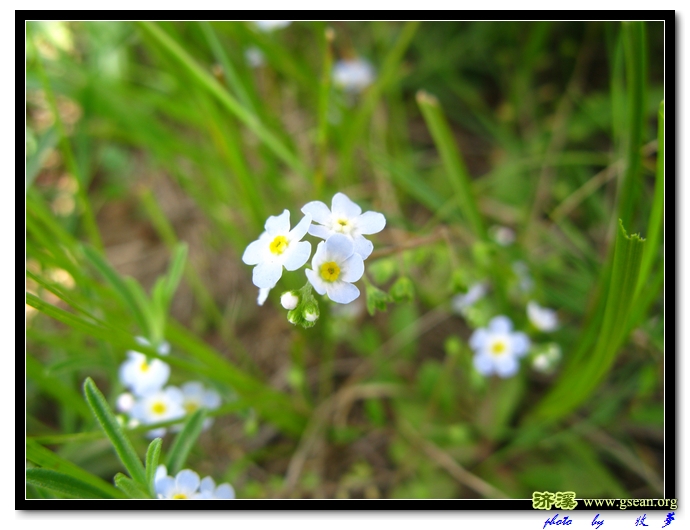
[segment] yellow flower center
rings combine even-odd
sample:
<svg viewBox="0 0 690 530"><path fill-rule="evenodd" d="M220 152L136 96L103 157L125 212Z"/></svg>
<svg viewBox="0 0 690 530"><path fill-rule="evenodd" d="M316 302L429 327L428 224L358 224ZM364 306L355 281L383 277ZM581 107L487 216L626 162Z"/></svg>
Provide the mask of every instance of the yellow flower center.
<svg viewBox="0 0 690 530"><path fill-rule="evenodd" d="M188 401L183 406L185 410L188 414L190 414L194 412L199 408L198 404L194 402Z"/></svg>
<svg viewBox="0 0 690 530"><path fill-rule="evenodd" d="M165 404L165 403L158 401L153 404L151 408L152 412L159 415L164 413L165 412L167 408Z"/></svg>
<svg viewBox="0 0 690 530"><path fill-rule="evenodd" d="M142 372L146 372L148 371L150 367L147 361L143 361L140 366L140 371Z"/></svg>
<svg viewBox="0 0 690 530"><path fill-rule="evenodd" d="M172 496L172 499L188 499L187 495L186 495L182 493L177 493Z"/></svg>
<svg viewBox="0 0 690 530"><path fill-rule="evenodd" d="M338 232L347 234L351 230L351 226L348 220L346 219L338 219L332 226L334 230Z"/></svg>
<svg viewBox="0 0 690 530"><path fill-rule="evenodd" d="M320 274L322 278L326 281L331 282L337 280L340 274L340 267L336 263L331 261L332 262L327 262L321 265L320 270Z"/></svg>
<svg viewBox="0 0 690 530"><path fill-rule="evenodd" d="M270 251L274 254L279 255L283 253L287 247L288 243L287 239L283 236L278 236L269 244Z"/></svg>
<svg viewBox="0 0 690 530"><path fill-rule="evenodd" d="M493 355L501 355L505 352L507 348L505 342L499 340L494 342L491 346L490 350Z"/></svg>

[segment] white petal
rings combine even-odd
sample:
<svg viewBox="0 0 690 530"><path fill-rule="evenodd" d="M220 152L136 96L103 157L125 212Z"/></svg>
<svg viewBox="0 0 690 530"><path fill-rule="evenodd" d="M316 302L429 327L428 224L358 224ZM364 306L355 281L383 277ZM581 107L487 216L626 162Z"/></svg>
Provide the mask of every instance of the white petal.
<svg viewBox="0 0 690 530"><path fill-rule="evenodd" d="M262 306L265 302L271 290L271 288L259 288L258 292L257 301L258 306Z"/></svg>
<svg viewBox="0 0 690 530"><path fill-rule="evenodd" d="M305 269L305 273L309 281L318 294L322 295L326 293L326 284L313 270L309 269Z"/></svg>
<svg viewBox="0 0 690 530"><path fill-rule="evenodd" d="M364 260L372 253L373 249L373 243L362 236L359 235L354 237L354 252L360 255Z"/></svg>
<svg viewBox="0 0 690 530"><path fill-rule="evenodd" d="M211 410L215 409L219 407L221 403L221 398L219 393L211 389L207 389L204 394L203 401L203 405L207 408Z"/></svg>
<svg viewBox="0 0 690 530"><path fill-rule="evenodd" d="M215 483L212 477L208 476L201 480L200 485L200 492L209 492L213 493L215 490Z"/></svg>
<svg viewBox="0 0 690 530"><path fill-rule="evenodd" d="M261 238L249 244L245 250L241 260L248 265L255 265L263 261L267 250L266 238Z"/></svg>
<svg viewBox="0 0 690 530"><path fill-rule="evenodd" d="M484 348L486 344L489 337L489 334L485 328L476 329L470 337L469 344L473 350L478 351Z"/></svg>
<svg viewBox="0 0 690 530"><path fill-rule="evenodd" d="M299 242L291 242L285 253L285 256L283 264L286 270L291 271L297 270L301 267L308 261L311 254L311 244L306 241Z"/></svg>
<svg viewBox="0 0 690 530"><path fill-rule="evenodd" d="M306 214L299 222L289 233L290 237L290 241L298 241L302 239L306 234L311 224L312 219L311 214Z"/></svg>
<svg viewBox="0 0 690 530"><path fill-rule="evenodd" d="M477 371L481 374L487 376L491 375L493 372L493 363L492 359L488 356L483 354L476 354L473 359L473 363Z"/></svg>
<svg viewBox="0 0 690 530"><path fill-rule="evenodd" d="M162 464L157 467L154 479L155 488L156 492L160 492L160 490L158 486L158 482L164 478L167 477L167 469L165 465Z"/></svg>
<svg viewBox="0 0 690 530"><path fill-rule="evenodd" d="M184 395L182 391L178 388L174 386L169 386L164 389L165 396L171 405L181 405L184 401Z"/></svg>
<svg viewBox="0 0 690 530"><path fill-rule="evenodd" d="M198 381L190 381L185 383L181 386L181 390L186 398L195 397L202 399L205 391L204 385Z"/></svg>
<svg viewBox="0 0 690 530"><path fill-rule="evenodd" d="M326 240L325 244L327 255L329 260L334 260L336 263L341 264L351 256L354 252L354 246L352 240L346 236L341 234L334 234Z"/></svg>
<svg viewBox="0 0 690 530"><path fill-rule="evenodd" d="M325 242L320 242L317 246L317 248L312 259L312 269L317 270L320 266L322 264L326 261L326 249Z"/></svg>
<svg viewBox="0 0 690 530"><path fill-rule="evenodd" d="M364 270L364 265L362 257L355 253L342 263L341 268L341 274L339 279L345 282L353 282L357 281L362 277Z"/></svg>
<svg viewBox="0 0 690 530"><path fill-rule="evenodd" d="M235 499L235 492L232 486L228 483L224 483L220 485L215 491L215 495L214 495L216 499Z"/></svg>
<svg viewBox="0 0 690 530"><path fill-rule="evenodd" d="M156 493L161 494L166 498L171 498L173 493L175 489L175 480L171 477L166 476L156 481L155 485Z"/></svg>
<svg viewBox="0 0 690 530"><path fill-rule="evenodd" d="M309 234L313 236L318 237L325 240L326 239L335 232L325 226L318 225L312 224L309 228Z"/></svg>
<svg viewBox="0 0 690 530"><path fill-rule="evenodd" d="M265 223L265 229L271 236L282 235L286 235L290 230L290 213L286 208L279 216L270 216Z"/></svg>
<svg viewBox="0 0 690 530"><path fill-rule="evenodd" d="M523 356L527 354L529 350L531 345L530 341L528 337L525 333L521 332L515 332L510 335L511 340L512 344L512 351L514 355L519 356Z"/></svg>
<svg viewBox="0 0 690 530"><path fill-rule="evenodd" d="M371 211L361 214L357 220L357 231L361 234L374 234L380 232L385 226L386 220L383 214L376 212Z"/></svg>
<svg viewBox="0 0 690 530"><path fill-rule="evenodd" d="M175 481L177 489L181 492L190 495L196 492L200 484L199 476L196 472L186 469L179 472L176 477Z"/></svg>
<svg viewBox="0 0 690 530"><path fill-rule="evenodd" d="M327 284L326 288L328 296L332 301L343 304L347 304L359 297L360 293L359 289L354 285L350 283L339 281L338 281Z"/></svg>
<svg viewBox="0 0 690 530"><path fill-rule="evenodd" d="M146 433L147 438L150 439L161 438L165 435L167 431L166 428L159 428L157 429L151 430Z"/></svg>
<svg viewBox="0 0 690 530"><path fill-rule="evenodd" d="M508 355L503 355L496 358L494 362L495 368L496 373L501 377L505 378L510 377L516 374L518 370L519 366L518 362L515 357Z"/></svg>
<svg viewBox="0 0 690 530"><path fill-rule="evenodd" d="M332 212L335 217L344 217L348 219L353 219L357 217L361 214L361 208L344 194L339 192L335 194L332 200Z"/></svg>
<svg viewBox="0 0 690 530"><path fill-rule="evenodd" d="M488 326L489 330L493 333L497 333L506 334L511 332L513 326L511 321L508 317L501 315L495 317L490 321Z"/></svg>
<svg viewBox="0 0 690 530"><path fill-rule="evenodd" d="M258 264L253 270L253 276L252 280L255 285L260 288L273 288L281 277L282 273L282 265L278 263L263 262Z"/></svg>
<svg viewBox="0 0 690 530"><path fill-rule="evenodd" d="M303 206L301 210L304 214L310 214L313 221L322 224L329 224L331 217L331 213L329 209L325 203L318 201L312 201Z"/></svg>

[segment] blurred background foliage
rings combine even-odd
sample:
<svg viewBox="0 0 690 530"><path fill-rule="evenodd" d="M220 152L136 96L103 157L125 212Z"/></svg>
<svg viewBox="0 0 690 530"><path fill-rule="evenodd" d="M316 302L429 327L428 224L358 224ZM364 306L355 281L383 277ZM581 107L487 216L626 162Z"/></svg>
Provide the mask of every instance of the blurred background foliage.
<svg viewBox="0 0 690 530"><path fill-rule="evenodd" d="M178 241L189 245L189 258L164 331L171 344L172 384L196 378L220 391L225 403L189 455L189 468L233 484L239 497L530 498L533 491L575 491L578 497L661 497L663 492L663 172L657 172L659 109L663 96L663 24L598 22L295 22L283 29L262 33L250 22L38 22L28 24L26 97L27 277L27 443L38 444L109 482L121 466L87 408L79 389L87 376L93 377L112 404L122 389L116 374L133 337L145 333L115 287L131 276L148 292L164 272ZM308 200L329 201L337 190L387 217L387 229L376 235L360 299L344 308L321 303L321 320L309 331L290 326L278 301L281 291L303 285L303 274L286 274L263 307L258 307L250 269L239 261L245 246L259 236L266 218L289 208L295 221ZM474 371L467 337L496 314L507 314L519 329L529 329L524 305L531 298L558 311L561 327L549 336L530 330L536 349L558 344L564 360L552 373L537 373L526 359L513 379L485 378ZM377 72L373 84L360 93L342 91L330 81L333 62L358 57L367 59ZM642 245L620 235L618 218L627 232L646 237L640 270L617 291L623 269L614 265L614 244ZM480 281L489 281L489 294L460 315L450 300ZM365 307L376 286L398 299L370 317ZM530 293L522 291L513 263L522 262L535 285ZM497 227L509 227L517 237L510 246L496 242ZM144 455L147 440L141 428L130 432L139 455ZM29 486L28 497L47 497L51 493Z"/></svg>

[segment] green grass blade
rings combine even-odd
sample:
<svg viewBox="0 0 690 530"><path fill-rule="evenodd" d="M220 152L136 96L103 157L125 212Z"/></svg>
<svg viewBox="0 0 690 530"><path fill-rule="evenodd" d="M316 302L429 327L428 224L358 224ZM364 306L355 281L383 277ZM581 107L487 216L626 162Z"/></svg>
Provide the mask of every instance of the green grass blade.
<svg viewBox="0 0 690 530"><path fill-rule="evenodd" d="M32 440L26 439L26 459L40 467L57 471L63 473L90 485L92 487L101 491L101 497L112 498L119 498L123 497L120 491L110 484L99 477L90 473L78 466L42 446L38 443Z"/></svg>
<svg viewBox="0 0 690 530"><path fill-rule="evenodd" d="M645 251L643 255L638 286L638 293L646 283L659 253L659 242L662 234L664 210L664 102L662 101L659 108L658 119L658 137L657 160L655 188L652 209L647 227Z"/></svg>
<svg viewBox="0 0 690 530"><path fill-rule="evenodd" d="M118 296L124 304L132 313L141 330L148 336L150 335L150 323L141 308L137 300L130 290L127 284L119 275L96 250L84 244L83 249L83 253L88 260L112 286Z"/></svg>
<svg viewBox="0 0 690 530"><path fill-rule="evenodd" d="M146 478L146 474L143 465L129 439L116 419L103 395L98 389L91 378L87 378L84 384L84 390L87 401L93 413L111 442L120 460L135 481L145 487L147 483Z"/></svg>
<svg viewBox="0 0 690 530"><path fill-rule="evenodd" d="M256 116L246 109L224 89L222 85L206 71L176 42L154 22L139 22L139 26L186 69L197 83L215 97L227 110L241 121L280 159L299 174L306 177L308 173L304 164L270 131L260 122Z"/></svg>
<svg viewBox="0 0 690 530"><path fill-rule="evenodd" d="M71 498L95 499L102 498L113 498L114 496L106 494L104 491L70 475L49 469L39 468L26 469L26 483L30 485L50 490Z"/></svg>
<svg viewBox="0 0 690 530"><path fill-rule="evenodd" d="M147 450L145 467L147 484L150 494L155 497L155 486L154 482L161 452L162 442L162 438L155 438L149 445Z"/></svg>
<svg viewBox="0 0 690 530"><path fill-rule="evenodd" d="M169 268L165 279L164 288L164 300L166 304L166 310L172 300L180 281L185 268L188 252L188 247L186 243L178 243L174 250Z"/></svg>
<svg viewBox="0 0 690 530"><path fill-rule="evenodd" d="M641 259L644 248L644 240L635 234L628 236L621 221L616 240L612 273L606 301L602 326L597 336L597 341L592 349L575 362L570 362L564 369L561 377L550 393L538 405L535 416L546 421L559 419L579 406L594 392L611 368L619 352L620 347L629 329L628 320L631 314L635 297Z"/></svg>
<svg viewBox="0 0 690 530"><path fill-rule="evenodd" d="M202 431L203 423L206 418L206 410L202 408L194 412L185 423L183 428L176 437L169 451L166 463L169 475L175 475L182 469L193 446Z"/></svg>
<svg viewBox="0 0 690 530"><path fill-rule="evenodd" d="M121 473L117 473L114 478L115 485L131 499L148 499L152 497L148 492L142 489L138 484L128 477Z"/></svg>
<svg viewBox="0 0 690 530"><path fill-rule="evenodd" d="M435 97L421 91L417 93L417 101L423 116L441 156L448 178L464 216L470 223L476 236L481 239L486 239L486 231L483 220L480 214L471 184L471 180L461 155L439 103Z"/></svg>
<svg viewBox="0 0 690 530"><path fill-rule="evenodd" d="M641 149L643 138L646 103L647 62L645 27L642 21L627 21L622 23L622 35L625 54L627 100L628 104L628 123L626 143L626 168L621 181L618 209L618 216L622 221L624 226L631 227L635 208L635 200L639 190L641 173Z"/></svg>
<svg viewBox="0 0 690 530"><path fill-rule="evenodd" d="M75 411L84 418L90 420L91 416L88 406L84 402L79 393L59 379L48 375L40 362L32 356L28 354L26 356L26 373L27 377L34 381L41 391L55 399L65 407Z"/></svg>
<svg viewBox="0 0 690 530"><path fill-rule="evenodd" d="M31 33L31 24L27 24L27 42L34 50L36 69L41 80L60 138L60 146L68 169L77 184L77 200L83 213L84 227L93 245L100 249L104 248L102 242L95 218L88 199L86 187L87 183L78 166L64 125L58 109L56 98L49 79L45 71L41 57L37 51Z"/></svg>

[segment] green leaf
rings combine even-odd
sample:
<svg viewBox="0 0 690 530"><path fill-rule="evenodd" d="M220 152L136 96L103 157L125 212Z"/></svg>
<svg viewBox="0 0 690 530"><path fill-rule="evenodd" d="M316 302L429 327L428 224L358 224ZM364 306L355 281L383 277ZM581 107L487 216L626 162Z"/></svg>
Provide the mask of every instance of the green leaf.
<svg viewBox="0 0 690 530"><path fill-rule="evenodd" d="M26 469L26 483L34 486L51 490L68 497L73 498L95 499L102 498L114 498L104 493L100 488L95 487L91 484L64 473L49 469L39 468Z"/></svg>
<svg viewBox="0 0 690 530"><path fill-rule="evenodd" d="M111 442L119 458L133 479L145 487L147 483L145 470L131 442L114 416L103 395L98 389L91 378L87 378L84 384L84 390L87 401L92 411Z"/></svg>
<svg viewBox="0 0 690 530"><path fill-rule="evenodd" d="M462 213L472 226L476 236L481 239L486 239L486 230L472 190L470 177L464 162L437 98L421 91L417 93L417 101L423 116L440 154L450 183L455 193L456 199L461 208Z"/></svg>
<svg viewBox="0 0 690 530"><path fill-rule="evenodd" d="M166 463L169 474L174 475L182 469L186 461L188 455L201 432L206 415L206 410L202 408L194 412L186 422L183 428L176 437L170 449Z"/></svg>
<svg viewBox="0 0 690 530"><path fill-rule="evenodd" d="M162 444L162 438L155 438L149 445L146 455L146 463L145 467L147 484L151 495L155 496L155 487L154 480L160 456Z"/></svg>
<svg viewBox="0 0 690 530"><path fill-rule="evenodd" d="M664 102L662 101L659 106L658 119L658 139L657 156L656 179L653 203L647 228L645 251L642 258L642 261L637 289L639 294L642 289L647 283L651 271L659 253L659 242L662 232L663 227L664 205Z"/></svg>
<svg viewBox="0 0 690 530"><path fill-rule="evenodd" d="M148 492L142 489L138 484L128 477L121 473L117 473L114 478L115 485L130 498L135 499L147 499L151 498Z"/></svg>
<svg viewBox="0 0 690 530"><path fill-rule="evenodd" d="M91 417L89 409L77 391L67 385L59 379L48 375L41 363L32 356L28 354L26 356L26 375L35 382L41 391L55 399L64 406L79 413L84 418L90 420Z"/></svg>
<svg viewBox="0 0 690 530"><path fill-rule="evenodd" d="M26 459L40 467L60 472L88 484L92 487L100 491L99 497L106 498L121 498L122 494L117 489L107 482L100 478L88 472L51 451L32 440L26 439Z"/></svg>
<svg viewBox="0 0 690 530"><path fill-rule="evenodd" d="M564 369L558 382L550 393L544 398L535 411L535 417L547 420L554 420L562 417L583 403L596 389L611 368L618 354L619 349L629 329L628 322L635 298L641 259L644 248L644 240L636 234L629 236L619 220L619 231L616 240L612 273L604 310L603 323L596 337L595 345L573 362L574 356Z"/></svg>
<svg viewBox="0 0 690 530"><path fill-rule="evenodd" d="M82 249L85 256L89 261L111 285L121 300L131 312L140 328L149 337L149 324L134 296L128 287L127 283L119 275L95 249L84 244Z"/></svg>
<svg viewBox="0 0 690 530"><path fill-rule="evenodd" d="M205 70L174 40L154 22L140 22L139 26L188 71L190 78L216 98L227 110L241 121L279 158L298 173L307 176L307 171L304 165L295 154L290 151L258 118L243 106L215 79Z"/></svg>
<svg viewBox="0 0 690 530"><path fill-rule="evenodd" d="M164 289L164 298L166 306L165 307L166 311L176 291L185 269L186 261L188 253L188 247L186 243L178 243L173 252L172 260L165 278Z"/></svg>

